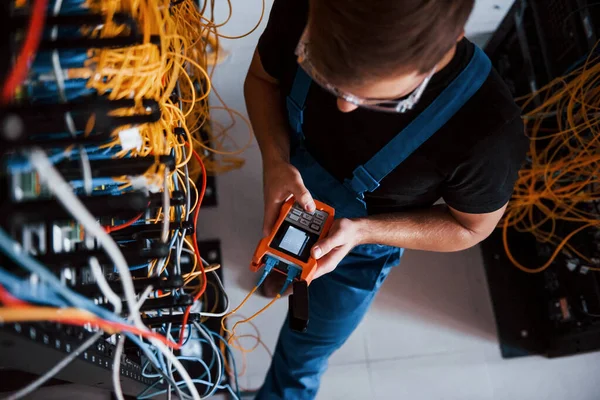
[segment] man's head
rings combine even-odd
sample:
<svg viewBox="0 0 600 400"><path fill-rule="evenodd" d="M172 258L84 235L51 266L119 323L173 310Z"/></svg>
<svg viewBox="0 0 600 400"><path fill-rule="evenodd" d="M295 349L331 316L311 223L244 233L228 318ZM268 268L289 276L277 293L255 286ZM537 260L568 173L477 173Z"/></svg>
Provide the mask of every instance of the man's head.
<svg viewBox="0 0 600 400"><path fill-rule="evenodd" d="M404 96L416 89L437 65L451 59L457 41L462 37L465 24L474 5L474 0L311 0L307 34L308 43L307 48L311 63L322 78L335 87L361 98L392 99ZM342 111L350 111L357 107L340 100L338 104Z"/></svg>

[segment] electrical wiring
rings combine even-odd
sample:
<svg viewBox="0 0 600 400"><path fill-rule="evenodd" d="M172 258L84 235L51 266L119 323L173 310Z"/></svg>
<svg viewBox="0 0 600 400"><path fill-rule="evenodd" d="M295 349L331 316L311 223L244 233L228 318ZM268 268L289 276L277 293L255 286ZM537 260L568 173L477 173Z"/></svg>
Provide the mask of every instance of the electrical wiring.
<svg viewBox="0 0 600 400"><path fill-rule="evenodd" d="M116 354L123 349L125 336L139 346L162 381L172 386L166 392L170 398L173 388L178 397L198 399L210 396L218 389L228 390L235 399L239 397L237 381L234 390L221 382L227 364L226 353L220 354L213 334L197 323L188 323L191 307L183 308L182 322L177 343L171 340L171 326L164 337L142 325L139 309L145 299L192 294L195 305L202 297L201 321L226 315L230 309L230 300L216 271L221 265L209 265L201 259L197 239L198 217L206 191L208 173L223 173L242 166L244 159L238 155L252 143L251 128L249 141L241 148L230 135L231 129L243 116L227 106L212 85L212 76L218 63L226 53L220 48L218 29L221 25L214 22L214 1L204 3L201 9L191 0L184 0L175 6L168 0L81 1L87 11L103 16L104 24L83 27L75 32L76 37L111 38L129 34L130 26L115 17L118 13L130 16L139 35L138 41L125 47L105 46L79 52L44 50L22 87L33 102L66 103L91 95L108 100L132 99L134 105L111 111L111 117L137 116L150 111L145 105L147 100L157 101L160 117L157 122L115 127L107 142L85 147L77 145L48 149L48 156L36 149L27 154L27 161L41 183L38 192L49 190L71 214L83 233L79 239L105 250L112 264L108 273L117 275L122 285L128 320L122 318L122 299L111 288L97 259L89 259L89 268L103 296L113 307L110 311L77 294L15 244L4 231L0 230L0 247L15 263L36 276L36 290L25 280L0 270L0 281L7 289L0 293L0 299L5 306L0 311L0 317L6 320L59 321L65 324L93 327L119 336ZM162 192L162 208L152 208L118 225L109 224L102 220L104 227L83 206L76 195L122 194L134 190ZM133 225L162 224L160 239L170 251L165 258L149 260L148 264L129 267L122 256L120 246L129 247L127 243L116 243L110 235ZM205 394L201 397L196 386L204 383L191 378L173 351L198 334L212 347L220 376L208 377ZM140 176L117 176L103 179L93 178L91 160L115 160L151 156L157 161ZM165 277L181 275L185 282L182 288L155 291L148 286L139 297L134 289L130 271L147 268L148 276ZM66 111L64 118L67 135L86 137L103 128L93 112L82 132L74 123L83 127L80 115ZM67 181L57 171L54 165L63 159L80 160L81 176ZM51 12L56 16L79 10L71 0L56 0ZM117 355L112 376L117 398L122 398ZM57 40L70 31L56 25L48 29L50 40ZM184 251L193 255L192 268L181 271L181 256ZM231 122L222 126L209 115L221 111L229 115ZM171 206L171 192L184 192L185 204ZM172 224L193 222L193 233L181 228L170 229ZM49 84L32 89L39 73L43 73ZM34 39L32 18L23 44ZM209 107L208 97L212 92L221 107ZM257 29L264 17L265 1L261 0L262 6L260 19L248 35ZM172 157L174 164L161 164L162 156ZM228 0L229 14L223 25L231 18L233 7ZM127 133L136 141L135 145L127 144ZM216 279L209 282L206 276L210 271ZM225 304L219 304L219 293L223 293ZM112 237L122 240L122 233ZM216 299L208 298L214 292Z"/></svg>
<svg viewBox="0 0 600 400"><path fill-rule="evenodd" d="M228 314L230 306L229 298L219 277L217 273L213 271L210 272L212 272L215 279L220 290L220 293L222 293L225 299L225 310L219 313L201 312L200 313L201 316L210 317L222 317Z"/></svg>
<svg viewBox="0 0 600 400"><path fill-rule="evenodd" d="M110 287L105 277L101 267L96 257L91 257L89 261L91 271L97 284L101 290L103 294L113 306L115 314L120 314L122 310L122 303L121 299Z"/></svg>
<svg viewBox="0 0 600 400"><path fill-rule="evenodd" d="M221 354L215 346L213 349L213 356L210 365L207 365L201 358L193 357L179 356L178 360L187 360L197 362L203 366L205 371L204 374L195 379L196 382L207 382L206 385L210 390L211 386L215 390L224 388L229 390L225 384L225 386L219 385L222 375L224 369L222 364L217 366L217 371L221 371L220 377L215 380L215 383L212 382L210 371L215 361L219 362L224 355ZM209 335L224 341L224 339L220 337L213 332L208 331L206 328L194 321L194 326L198 329L200 333L204 332ZM149 387L139 394L137 398L147 398L161 394L168 393L169 389L166 391L158 391L146 397L145 394L151 388ZM210 345L215 341L203 335L203 337L194 339ZM148 377L156 377L156 374L149 374L145 372L148 365L146 364L143 369L142 375ZM234 398L239 397L239 393L237 391L232 394ZM203 398L208 398L212 395L207 391ZM235 368L235 359L234 361L234 370ZM203 379L207 376L207 380ZM229 347L228 350L230 354Z"/></svg>
<svg viewBox="0 0 600 400"><path fill-rule="evenodd" d="M51 321L64 323L69 325L84 326L87 324L95 325L110 333L114 333L122 331L128 332L148 338L158 339L162 342L171 344L167 339L156 333L145 330L141 330L133 326L122 323L113 322L98 318L94 314L75 308L64 308L42 307L31 306L6 307L0 308L0 320L4 323ZM172 347L177 347L174 343Z"/></svg>
<svg viewBox="0 0 600 400"><path fill-rule="evenodd" d="M110 236L106 233L73 192L69 185L60 175L56 169L50 162L44 152L38 149L33 149L28 156L30 162L37 172L40 178L48 187L56 197L63 205L85 229L87 234L97 239L112 260L120 275L126 300L129 308L130 315L134 315L134 320L136 324L142 325L141 319L135 307L135 293L130 272L127 263L118 246Z"/></svg>
<svg viewBox="0 0 600 400"><path fill-rule="evenodd" d="M527 273L540 273L553 264L560 254L570 258L575 257L590 265L589 270L600 271L600 266L593 263L589 257L576 247L574 237L600 229L600 220L594 204L600 200L600 179L598 173L600 169L600 85L600 65L594 47L581 67L556 79L535 93L518 99L525 111L524 120L526 132L531 141L526 164L519 173L514 192L503 219L500 223L505 251L509 260L518 268ZM523 265L513 254L509 240L509 228L532 235L540 243L549 245L551 256L539 266ZM540 100L538 106L533 105L536 99Z"/></svg>
<svg viewBox="0 0 600 400"><path fill-rule="evenodd" d="M2 103L7 104L12 98L14 93L17 88L25 78L31 61L35 55L42 37L45 22L48 0L34 0L30 13L30 20L27 31L25 35L25 39L20 52L16 59L15 63L6 78L2 88Z"/></svg>
<svg viewBox="0 0 600 400"><path fill-rule="evenodd" d="M199 379L193 379L193 382L200 385L213 386L217 389L223 389L228 390L233 399L238 400L240 399L235 392L231 388L229 385L214 385L213 383ZM149 399L167 393L167 390L160 390L150 394L136 397L140 400ZM181 382L176 384L179 386L184 383Z"/></svg>
<svg viewBox="0 0 600 400"><path fill-rule="evenodd" d="M230 377L234 382L237 395L240 397L239 388L237 366L236 361L232 351L230 347L227 343L227 340L218 334L214 332L210 331L210 333L214 338L220 340L221 345L225 346L226 352L221 350L223 358L223 364L225 369L228 373ZM227 365L228 355L231 360L233 368L230 370ZM242 355L245 357L245 354Z"/></svg>
<svg viewBox="0 0 600 400"><path fill-rule="evenodd" d="M78 215L77 219L87 228L88 234L94 234L98 239L103 234L110 238L100 227L97 223L79 202L78 198L69 198L69 194L74 197L70 189L55 171L53 166L47 161L47 157L41 151L34 151L29 156L30 162L38 172L40 176L48 180L58 198L64 202L71 211L79 212L78 206L83 208L82 215ZM200 397L183 365L176 360L164 343L168 343L165 338L148 331L143 325L136 309L133 288L126 264L123 260L127 273L124 277L120 269L122 282L128 276L133 296L127 299L131 314L134 318L134 322L139 321L134 328L123 324L98 320L92 321L101 327L112 325L114 328L140 334L148 338L155 347L167 358L173 360L174 365L181 376L188 385L192 395L196 400ZM63 322L82 324L89 323L91 318L85 315L77 321L68 319ZM49 281L56 284L57 279L43 269L35 268L33 270L42 271L41 275L46 276ZM53 316L46 316L40 320L52 320L58 318L56 311ZM3 246L5 251L9 254L14 254L10 246ZM6 321L6 310L1 310L0 316ZM124 290L127 298L127 284L124 282ZM27 257L23 257L19 261L27 260ZM40 169L47 169L40 173ZM3 240L7 238L0 235ZM77 298L70 296L72 300ZM81 220L88 218L85 222Z"/></svg>
<svg viewBox="0 0 600 400"><path fill-rule="evenodd" d="M163 208L162 212L163 214L163 218L162 231L161 236L163 243L167 243L169 236L170 212L170 199L168 182L169 172L169 168L165 168L164 173L163 203Z"/></svg>
<svg viewBox="0 0 600 400"><path fill-rule="evenodd" d="M110 233L118 231L126 228L134 224L140 220L144 215L144 212L140 213L130 220L125 222L125 223L118 225L108 226L104 226L103 229L104 229L106 233Z"/></svg>
<svg viewBox="0 0 600 400"><path fill-rule="evenodd" d="M255 286L245 297L239 305L231 311L224 316L221 320L221 328L223 332L231 333L227 329L225 325L226 319L227 318L233 315L242 308L251 297L258 289L258 286Z"/></svg>
<svg viewBox="0 0 600 400"><path fill-rule="evenodd" d="M83 352L94 344L97 340L101 338L104 333L103 331L98 331L90 337L75 349L71 353L49 370L25 387L18 391L8 396L5 400L17 400L26 397L37 389L57 374L80 355Z"/></svg>
<svg viewBox="0 0 600 400"><path fill-rule="evenodd" d="M0 301L3 305L8 306L21 306L27 304L27 303L13 296L1 285L0 286Z"/></svg>
<svg viewBox="0 0 600 400"><path fill-rule="evenodd" d="M90 267L93 275L104 296L107 298L112 305L116 314L120 314L122 307L122 302L118 295L110 288L97 259L93 256L90 260ZM117 399L124 400L120 379L120 362L124 347L125 341L125 335L120 335L115 351L112 373L113 388ZM145 299L144 298L139 305L141 305ZM136 308L140 308L136 304Z"/></svg>
<svg viewBox="0 0 600 400"><path fill-rule="evenodd" d="M60 293L61 297L68 301L76 307L71 313L73 319L69 319L69 324L82 326L91 322L106 331L112 332L122 331L158 340L173 348L179 349L178 345L169 341L164 337L146 329L141 329L127 324L113 313L98 306L88 299L66 288L61 281L26 253L19 252L10 238L4 231L0 229L0 249L13 260L31 272L37 275L45 282L49 284ZM64 315L64 308L50 308L46 307L32 308L29 305L27 309L20 309L16 312L9 309L0 309L0 318L6 319L9 314L14 322L18 322L25 317L31 320L42 321L44 316L48 320L56 320ZM134 336L129 336L137 345L142 343ZM43 286L38 283L36 291L42 292ZM33 293L33 289L23 290L29 293ZM95 318L94 314L98 315L101 318ZM92 314L88 312L94 310ZM6 315L2 313L11 313Z"/></svg>
<svg viewBox="0 0 600 400"><path fill-rule="evenodd" d="M87 196L91 195L93 188L93 182L91 166L87 153L84 147L80 145L79 149L80 159L83 175L84 191ZM68 112L66 115L70 115Z"/></svg>
<svg viewBox="0 0 600 400"><path fill-rule="evenodd" d="M262 308L258 311L249 317L245 319L236 322L230 330L224 329L229 335L228 343L233 347L243 352L249 352L255 350L253 349L249 350L242 347L243 346L232 345L232 343L236 338L235 334L236 328L240 325L251 321L272 306L275 302L281 298L281 294L279 294L274 298Z"/></svg>
<svg viewBox="0 0 600 400"><path fill-rule="evenodd" d="M121 370L120 365L125 343L125 336L120 334L118 341L115 351L114 355L114 359L112 371L112 378L114 394L118 400L124 400L123 392L120 378Z"/></svg>
<svg viewBox="0 0 600 400"><path fill-rule="evenodd" d="M199 399L200 397L195 387L190 387L191 379L183 366L167 348L163 343L170 343L177 349L177 345L170 342L164 337L155 333L120 323L111 322L95 318L91 315L78 309L62 309L39 307L25 306L27 307L5 308L0 308L0 321L7 323L12 322L37 321L58 321L68 324L81 326L96 325L104 331L111 332L125 331L143 336L149 339L152 343L163 355L172 360L175 367L189 387L193 397ZM153 358L143 346L142 349L145 354L149 355L149 359L153 361ZM135 336L131 336L132 340L136 341ZM152 361L154 366L157 363Z"/></svg>
<svg viewBox="0 0 600 400"><path fill-rule="evenodd" d="M218 374L216 379L216 383L213 387L211 391L204 397L207 398L211 397L216 391L218 387L216 387L220 384L222 377L222 370L221 353L210 336L198 322L194 321L193 324L197 329L200 334L206 339L213 351L217 361L217 368Z"/></svg>
<svg viewBox="0 0 600 400"><path fill-rule="evenodd" d="M177 384L173 386L175 390L177 393L179 399L181 399L186 398L186 397L181 390ZM168 371L172 379L175 380L173 373L172 365L170 361L167 365L167 367ZM170 340L174 340L172 336L170 334L172 324L168 324L166 335ZM171 385L167 386L168 392L168 398L172 397L171 396ZM180 361L183 357L179 357Z"/></svg>
<svg viewBox="0 0 600 400"><path fill-rule="evenodd" d="M202 160L198 154L188 142L192 154L200 164L203 171L202 174L202 187L198 199L198 204L194 212L193 220L194 224L193 244L194 250L199 261L199 266L202 273L202 280L201 287L193 299L194 303L198 301L206 289L207 282L204 267L201 261L201 257L197 242L197 221L199 212L206 190L207 181L205 168ZM180 333L178 344L181 346L185 336L185 331L191 310L191 306L188 306L185 310L182 321L182 327Z"/></svg>

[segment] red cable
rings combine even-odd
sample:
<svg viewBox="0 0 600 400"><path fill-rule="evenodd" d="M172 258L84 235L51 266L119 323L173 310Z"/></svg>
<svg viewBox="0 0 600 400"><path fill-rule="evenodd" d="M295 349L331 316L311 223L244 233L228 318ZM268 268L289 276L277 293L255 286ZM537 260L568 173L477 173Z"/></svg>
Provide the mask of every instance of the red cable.
<svg viewBox="0 0 600 400"><path fill-rule="evenodd" d="M2 89L2 104L7 104L13 96L16 89L24 80L28 72L30 65L38 49L43 33L47 7L48 0L35 0L30 12L30 20L23 45L14 65L7 78Z"/></svg>
<svg viewBox="0 0 600 400"><path fill-rule="evenodd" d="M132 219L120 225L114 226L104 226L103 229L108 233L109 233L121 230L128 227L132 225L140 219L144 214L144 212L142 212L136 216Z"/></svg>
<svg viewBox="0 0 600 400"><path fill-rule="evenodd" d="M198 203L194 212L194 230L192 243L197 257L201 272L201 276L203 276L202 285L200 291L194 296L194 304L204 293L207 286L207 280L205 272L197 242L197 220L201 205L205 194L207 182L206 169L204 164L201 158L193 148L191 144L187 143L191 150L193 155L200 164L202 171L202 187L199 196ZM186 328L192 306L188 306L185 311L183 317L178 344L180 346L182 346L184 340Z"/></svg>
<svg viewBox="0 0 600 400"><path fill-rule="evenodd" d="M11 294L1 285L0 286L0 302L1 302L6 306L19 306L26 305L27 303L15 297Z"/></svg>

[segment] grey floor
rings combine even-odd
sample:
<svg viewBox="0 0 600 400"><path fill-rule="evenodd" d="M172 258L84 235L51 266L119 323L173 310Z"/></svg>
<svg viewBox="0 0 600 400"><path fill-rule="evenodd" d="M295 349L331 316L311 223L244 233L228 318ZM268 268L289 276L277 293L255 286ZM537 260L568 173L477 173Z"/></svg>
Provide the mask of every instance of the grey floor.
<svg viewBox="0 0 600 400"><path fill-rule="evenodd" d="M376 400L600 400L599 353L553 360L531 357L507 361L500 357L491 307L479 250L475 248L464 252L448 255L407 251L401 265L396 268L384 285L367 317L345 345L333 356L330 367L324 377L319 399ZM203 209L199 219L204 238L221 238L224 257L225 284L233 303L237 305L253 285L257 277L248 270L251 255L259 238L262 219L262 183L259 149L254 143L244 155L247 161L243 169L218 177L219 206L214 209ZM229 105L245 113L242 95L242 82L260 32L256 32L245 39L233 41L224 40L223 45L229 53L228 58L217 70L213 84ZM513 1L509 0L477 0L476 9L467 27L467 35L481 44L496 27ZM221 32L232 35L245 32L255 24L260 12L260 0L232 0L234 13L231 21ZM268 348L273 349L287 305L282 300L255 321ZM247 388L257 388L261 383L270 360L266 351L259 349L247 356L247 369L240 382ZM247 316L264 305L267 301L255 296L240 313ZM240 121L232 133L239 143L248 136L248 129ZM64 393L58 397L51 395L39 397L68 399L83 398L80 394L72 396ZM214 117L226 122L225 115L215 111ZM241 329L241 333L252 331Z"/></svg>

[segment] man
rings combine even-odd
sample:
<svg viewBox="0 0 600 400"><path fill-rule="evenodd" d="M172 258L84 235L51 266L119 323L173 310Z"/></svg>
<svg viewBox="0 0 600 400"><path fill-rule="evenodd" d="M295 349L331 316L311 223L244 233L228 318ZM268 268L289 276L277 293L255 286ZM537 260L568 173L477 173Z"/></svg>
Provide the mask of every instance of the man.
<svg viewBox="0 0 600 400"><path fill-rule="evenodd" d="M270 232L283 202L291 194L309 212L315 211L314 197L334 207L338 218L327 237L313 247L312 254L318 261L317 279L310 284L310 322L306 333L293 332L284 323L270 369L257 399L314 399L329 356L344 343L363 317L379 287L406 248L444 252L458 251L474 246L490 234L504 212L527 147L518 106L482 51L464 38L464 26L473 7L473 0L275 0L267 27L258 44L244 87L247 107L263 158L265 207L264 234ZM268 278L263 292L272 297L282 286L273 278ZM434 205L441 198L446 204Z"/></svg>

